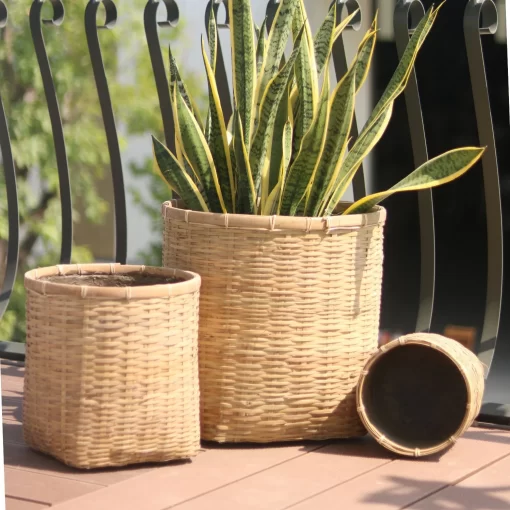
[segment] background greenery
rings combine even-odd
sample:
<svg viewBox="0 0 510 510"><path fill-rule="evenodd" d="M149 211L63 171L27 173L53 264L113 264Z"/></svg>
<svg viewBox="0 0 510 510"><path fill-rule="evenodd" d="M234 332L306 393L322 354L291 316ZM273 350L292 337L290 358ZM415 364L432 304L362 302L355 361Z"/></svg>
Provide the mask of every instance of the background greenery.
<svg viewBox="0 0 510 510"><path fill-rule="evenodd" d="M21 233L18 278L9 308L0 323L0 340L24 341L25 331L23 275L29 267L58 263L60 248L60 204L58 192L58 181L51 129L40 73L32 43L28 17L30 1L9 4L9 24L0 33L0 91L4 101L10 129L18 183ZM75 225L85 222L101 223L110 206L97 193L97 180L108 173L109 159L97 95L88 53L83 23L84 2L67 2L65 22L59 27L43 27L44 34L62 114L67 147L72 189ZM146 0L135 0L129 4L122 2L118 25L112 30L103 30L99 32L117 123L127 135L150 132L162 137L162 122L143 26L143 10ZM147 201L138 190L127 190L135 195L135 201L159 228L160 203L168 198L168 191L159 178L151 173L152 164L150 158L132 169L135 175L144 175L152 197ZM4 261L8 235L5 189L2 182L0 186L0 261ZM156 243L140 255L146 263L160 263L160 243ZM86 246L74 246L73 262L93 261L93 255ZM180 24L174 29L161 31L161 36L178 37L184 27ZM51 5L45 5L44 17L51 17ZM120 70L124 79L117 79ZM125 148L126 138L120 141Z"/></svg>

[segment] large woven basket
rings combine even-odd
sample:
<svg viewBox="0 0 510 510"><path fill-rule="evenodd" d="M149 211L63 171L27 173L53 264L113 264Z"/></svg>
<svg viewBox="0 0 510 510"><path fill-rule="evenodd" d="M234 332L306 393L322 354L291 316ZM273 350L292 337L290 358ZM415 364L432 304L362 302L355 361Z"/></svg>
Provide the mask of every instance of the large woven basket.
<svg viewBox="0 0 510 510"><path fill-rule="evenodd" d="M198 364L197 342L200 277L189 272L140 266L94 265L60 266L29 271L25 276L27 295L27 335L23 422L25 442L32 448L50 454L73 467L91 468L147 462L159 462L194 456L200 448ZM137 281L137 286L94 286L89 284L91 279L104 279L105 275ZM84 281L83 285L76 284L77 278ZM58 275L64 278L47 280ZM73 277L75 284L67 283ZM166 283L174 279L179 283Z"/></svg>
<svg viewBox="0 0 510 510"><path fill-rule="evenodd" d="M449 447L470 427L480 410L484 389L484 367L474 354L456 341L434 334L416 333L401 337L380 348L368 362L362 374L357 392L357 396L360 415L369 432L385 447L399 454L417 457L436 453Z"/></svg>
<svg viewBox="0 0 510 510"><path fill-rule="evenodd" d="M324 218L270 217L205 213L178 209L178 203L168 202L163 205L164 228L164 265L197 271L202 277L199 342L202 439L224 442L263 442L352 437L366 434L356 410L355 391L361 370L370 354L377 349L382 274L384 209L378 208L369 214Z"/></svg>

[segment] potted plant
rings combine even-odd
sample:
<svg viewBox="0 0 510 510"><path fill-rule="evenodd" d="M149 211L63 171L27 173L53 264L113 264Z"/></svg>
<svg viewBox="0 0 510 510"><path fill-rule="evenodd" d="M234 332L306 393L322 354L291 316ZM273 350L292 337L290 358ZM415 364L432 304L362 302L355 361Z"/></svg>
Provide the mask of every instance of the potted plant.
<svg viewBox="0 0 510 510"><path fill-rule="evenodd" d="M336 1L313 39L302 0L282 0L267 38L264 26L254 30L249 0L230 0L229 5L233 78L234 112L231 119L223 119L215 76L218 34L213 8L209 20L209 54L201 44L209 88L209 109L206 120L202 120L180 76L175 59L170 55L171 92L176 130L175 155L154 137L153 144L156 165L166 182L183 200L164 203L164 264L196 271L202 278L199 348L202 438L211 440L259 442L357 436L366 433L356 412L355 389L363 365L377 346L382 274L384 209L377 204L392 193L433 187L457 178L481 158L484 149L473 147L456 149L430 160L386 192L372 195L350 205L340 202L363 160L381 138L391 117L394 101L404 90L417 55L440 10L432 6L417 27L392 78L357 139L349 143L356 94L367 78L377 34L376 20L366 34L345 77L330 91L329 67L332 45L351 18L336 26ZM283 53L289 38L293 41L293 51L287 59Z"/></svg>
<svg viewBox="0 0 510 510"><path fill-rule="evenodd" d="M65 265L32 270L25 275L25 287L27 291L27 331L25 384L23 408L24 441L33 448L49 454L74 467L93 468L148 462L159 462L195 456L200 448L198 363L197 343L200 276L181 270L110 264L88 264L84 265Z"/></svg>

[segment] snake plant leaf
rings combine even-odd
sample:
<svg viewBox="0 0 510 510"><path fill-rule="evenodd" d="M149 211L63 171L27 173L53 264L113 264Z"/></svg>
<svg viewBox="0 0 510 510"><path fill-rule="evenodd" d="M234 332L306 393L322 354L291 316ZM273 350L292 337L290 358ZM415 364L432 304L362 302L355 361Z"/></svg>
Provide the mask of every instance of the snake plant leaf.
<svg viewBox="0 0 510 510"><path fill-rule="evenodd" d="M177 94L177 115L183 152L195 172L199 178L204 190L211 212L227 212L223 198L214 161L212 155L205 138L196 120L180 94Z"/></svg>
<svg viewBox="0 0 510 510"><path fill-rule="evenodd" d="M324 213L326 216L332 214L341 198L345 193L355 173L358 169L365 155L369 153L378 142L384 133L391 118L393 107L393 102L386 107L383 113L371 127L371 129L360 136L345 159L340 172L334 183L331 197L328 202ZM356 161L356 165L351 165L351 159ZM349 170L347 173L343 172L346 166Z"/></svg>
<svg viewBox="0 0 510 510"><path fill-rule="evenodd" d="M228 4L230 24L233 86L235 103L242 121L245 145L249 149L251 140L252 118L256 80L256 62L254 34L250 0L230 0Z"/></svg>
<svg viewBox="0 0 510 510"><path fill-rule="evenodd" d="M174 82L177 86L179 93L183 98L188 108L192 111L195 118L202 131L204 131L204 127L200 115L199 110L196 104L191 95L188 91L181 77L175 58L172 53L170 46L169 49L170 73L170 87Z"/></svg>
<svg viewBox="0 0 510 510"><path fill-rule="evenodd" d="M347 189L365 157L375 146L384 134L390 119L395 99L404 91L413 68L418 53L436 18L439 8L431 7L418 25L406 48L394 74L381 98L378 102L358 138L343 163L337 177L334 181L333 188L333 194L325 210L325 214L331 214Z"/></svg>
<svg viewBox="0 0 510 510"><path fill-rule="evenodd" d="M354 116L355 96L355 70L352 66L351 69L336 86L330 101L330 110L329 121L324 148L319 158L319 163L315 173L313 185L308 194L305 210L306 214L316 216L320 214L320 207L327 195L346 150Z"/></svg>
<svg viewBox="0 0 510 510"><path fill-rule="evenodd" d="M235 155L238 181L237 188L237 202L236 211L241 214L255 214L256 208L257 197L252 174L248 152L244 140L244 135L242 129L242 122L239 114L236 110L234 113L234 127L233 144Z"/></svg>
<svg viewBox="0 0 510 510"><path fill-rule="evenodd" d="M208 25L208 42L210 50L210 65L214 72L216 71L217 52L218 38L218 32L217 23L213 7L211 7L209 16Z"/></svg>
<svg viewBox="0 0 510 510"><path fill-rule="evenodd" d="M172 153L158 140L153 135L152 139L153 143L153 151L155 166L163 179L167 182L168 186L180 196L189 209L207 212L209 211L207 204L193 181Z"/></svg>
<svg viewBox="0 0 510 510"><path fill-rule="evenodd" d="M280 212L284 215L294 216L314 180L316 172L321 160L321 156L325 146L327 130L329 118L329 101L330 87L328 67L325 73L322 91L317 112L310 128L304 137L302 142L300 151L290 168L286 180L283 192L283 197Z"/></svg>
<svg viewBox="0 0 510 510"><path fill-rule="evenodd" d="M480 160L485 150L484 148L470 147L465 147L452 150L432 159L425 163L394 186L388 190L370 195L359 200L350 206L343 214L357 214L366 213L383 200L395 193L411 191L417 191L436 187L445 184L454 180L461 176Z"/></svg>
<svg viewBox="0 0 510 510"><path fill-rule="evenodd" d="M304 30L304 26L298 35L294 48L288 60L278 73L269 83L261 103L260 110L258 127L253 140L249 155L252 175L255 188L258 192L261 182L262 170L267 163L266 161L271 143L275 121L279 107L288 85L294 65L300 50L302 35Z"/></svg>
<svg viewBox="0 0 510 510"><path fill-rule="evenodd" d="M266 52L266 39L265 35L267 20L267 16L263 22L258 32L257 37L256 63L256 69L257 75L260 73L265 56Z"/></svg>
<svg viewBox="0 0 510 510"><path fill-rule="evenodd" d="M377 29L377 17L374 21L374 23L361 42L358 48L356 70L356 75L355 79L356 83L356 92L358 92L365 82L369 71L376 43Z"/></svg>
<svg viewBox="0 0 510 510"><path fill-rule="evenodd" d="M315 53L311 29L307 18L303 0L298 0L298 4L292 22L292 34L295 39L301 29L304 25L304 32L301 41L301 48L295 66L295 76L298 95L299 112L296 118L296 123L294 127L294 150L298 154L303 138L310 128L317 111L319 93L318 78L315 59Z"/></svg>
<svg viewBox="0 0 510 510"><path fill-rule="evenodd" d="M219 183L227 212L234 213L235 200L234 191L234 178L232 168L225 124L218 91L214 73L207 56L204 40L202 38L202 54L206 71L207 79L209 88L210 122L209 127L211 136L208 144L217 170Z"/></svg>
<svg viewBox="0 0 510 510"><path fill-rule="evenodd" d="M285 125L283 134L282 153L282 163L280 169L280 175L279 179L280 189L277 206L275 213L280 214L282 202L283 194L282 192L286 181L287 174L291 159L292 151L293 127L292 123L288 120Z"/></svg>
<svg viewBox="0 0 510 510"><path fill-rule="evenodd" d="M298 0L281 0L268 36L268 40L266 46L266 52L257 81L255 93L255 108L254 125L258 125L258 121L260 113L260 107L270 81L272 80L279 71L282 60L291 30L292 21Z"/></svg>

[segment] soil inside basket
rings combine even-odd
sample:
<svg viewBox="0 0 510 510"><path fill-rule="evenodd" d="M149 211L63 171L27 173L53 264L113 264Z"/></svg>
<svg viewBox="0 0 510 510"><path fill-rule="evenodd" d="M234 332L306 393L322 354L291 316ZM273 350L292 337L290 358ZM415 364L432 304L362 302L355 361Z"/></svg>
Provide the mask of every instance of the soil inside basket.
<svg viewBox="0 0 510 510"><path fill-rule="evenodd" d="M134 287L167 284L183 283L184 279L175 277L164 277L160 276L136 273L131 274L127 273L125 274L101 275L58 275L39 278L40 280L54 283L79 286L112 287Z"/></svg>

